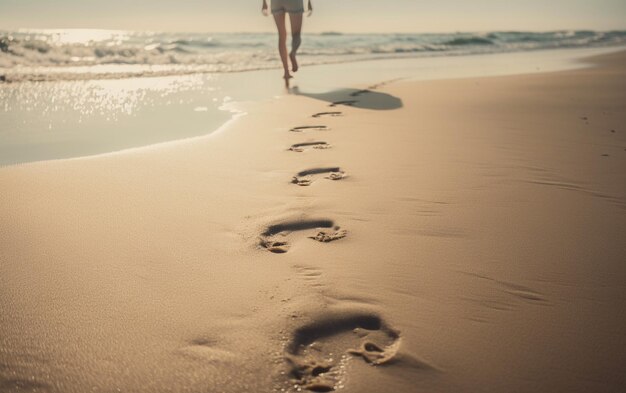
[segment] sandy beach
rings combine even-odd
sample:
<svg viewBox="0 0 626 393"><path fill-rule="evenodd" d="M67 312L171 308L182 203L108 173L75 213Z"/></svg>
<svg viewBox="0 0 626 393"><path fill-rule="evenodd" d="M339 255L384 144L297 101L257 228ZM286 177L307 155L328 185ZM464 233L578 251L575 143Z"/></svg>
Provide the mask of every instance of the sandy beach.
<svg viewBox="0 0 626 393"><path fill-rule="evenodd" d="M0 168L0 392L374 392L621 392L626 384L626 316L626 51L590 59L593 67L553 73L427 81L377 81L325 94L291 95L242 106L245 114L217 133L204 137L92 157L22 164Z"/></svg>

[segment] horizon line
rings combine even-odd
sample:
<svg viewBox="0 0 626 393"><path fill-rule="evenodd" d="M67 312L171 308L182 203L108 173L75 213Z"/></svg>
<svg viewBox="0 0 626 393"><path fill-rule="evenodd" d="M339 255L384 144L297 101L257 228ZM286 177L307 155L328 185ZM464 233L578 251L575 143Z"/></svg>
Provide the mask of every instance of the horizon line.
<svg viewBox="0 0 626 393"><path fill-rule="evenodd" d="M353 35L384 34L471 34L493 33L495 32L504 33L543 33L566 32L579 32L583 31L607 33L614 32L626 32L626 26L620 29L596 29L582 28L574 29L570 28L564 29L554 29L544 30L530 29L526 30L522 29L498 30L466 30L444 31L400 31L378 32L348 32L336 30L319 30L307 32L310 34L330 34ZM170 33L193 34L275 34L275 32L269 31L241 31L237 32L231 31L208 31L197 30L193 31L175 30L154 30L148 29L144 30L140 30L113 28L103 28L95 27L91 28L77 27L53 27L49 28L41 27L21 27L12 29L0 28L1 32L42 31L81 30L104 31L134 32L139 33Z"/></svg>

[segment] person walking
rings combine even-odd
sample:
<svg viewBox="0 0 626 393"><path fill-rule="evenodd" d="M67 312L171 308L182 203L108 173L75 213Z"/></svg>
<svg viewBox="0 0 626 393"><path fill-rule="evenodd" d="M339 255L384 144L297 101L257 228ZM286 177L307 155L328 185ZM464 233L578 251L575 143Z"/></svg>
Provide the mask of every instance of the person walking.
<svg viewBox="0 0 626 393"><path fill-rule="evenodd" d="M304 0L271 0L271 12L274 18L278 32L279 39L278 42L278 48L284 71L284 78L287 82L292 76L290 72L289 62L291 62L291 71L295 73L299 70L297 59L297 52L302 42L301 35L303 21L304 7ZM291 28L292 40L291 51L287 52L287 39L286 14L289 14ZM262 11L264 15L268 16L270 11L266 0L263 0ZM313 10L311 0L308 0L308 14L311 15Z"/></svg>

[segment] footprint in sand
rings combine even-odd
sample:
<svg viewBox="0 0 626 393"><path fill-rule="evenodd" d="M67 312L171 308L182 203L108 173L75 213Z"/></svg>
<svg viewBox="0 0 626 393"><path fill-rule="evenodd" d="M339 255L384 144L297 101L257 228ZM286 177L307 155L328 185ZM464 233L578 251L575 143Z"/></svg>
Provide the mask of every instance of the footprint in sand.
<svg viewBox="0 0 626 393"><path fill-rule="evenodd" d="M343 113L341 112L336 111L334 112L322 112L312 115L313 118L330 117L336 117L343 116Z"/></svg>
<svg viewBox="0 0 626 393"><path fill-rule="evenodd" d="M291 132L296 132L315 131L328 131L331 129L330 128L324 125L315 125L313 126L303 126L295 127L290 129Z"/></svg>
<svg viewBox="0 0 626 393"><path fill-rule="evenodd" d="M344 100L340 101L336 101L330 104L329 106L332 107L336 107L341 105L348 106L354 106L354 105L359 102L356 100Z"/></svg>
<svg viewBox="0 0 626 393"><path fill-rule="evenodd" d="M360 96L364 94L371 93L371 90L365 89L364 90L360 90L352 93L349 95L352 97L356 97Z"/></svg>
<svg viewBox="0 0 626 393"><path fill-rule="evenodd" d="M327 168L314 168L302 171L296 174L292 179L292 183L301 186L308 186L312 184L313 180L313 175L323 174L327 174L326 178L332 180L341 180L347 176L345 172L338 167L329 167Z"/></svg>
<svg viewBox="0 0 626 393"><path fill-rule="evenodd" d="M296 232L316 230L309 238L320 242L325 243L341 239L347 235L347 231L342 229L334 224L332 220L323 220L302 220L286 222L269 226L260 236L260 246L274 253L286 253L290 246L287 238L291 233Z"/></svg>
<svg viewBox="0 0 626 393"><path fill-rule="evenodd" d="M331 144L330 146L327 142L321 141L317 141L315 142L309 142L293 144L288 150L295 152L302 152L308 149L327 149L331 148Z"/></svg>
<svg viewBox="0 0 626 393"><path fill-rule="evenodd" d="M298 388L316 392L327 392L334 391L342 381L346 363L353 357L357 357L372 365L380 365L391 361L397 354L400 344L399 334L391 328L379 317L373 314L352 312L323 318L297 329L286 349L286 359L290 378Z"/></svg>

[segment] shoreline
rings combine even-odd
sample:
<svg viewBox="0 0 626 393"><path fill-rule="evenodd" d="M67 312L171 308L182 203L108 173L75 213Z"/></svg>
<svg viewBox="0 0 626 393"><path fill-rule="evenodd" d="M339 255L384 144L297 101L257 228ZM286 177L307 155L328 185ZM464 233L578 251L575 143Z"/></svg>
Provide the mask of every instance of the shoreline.
<svg viewBox="0 0 626 393"><path fill-rule="evenodd" d="M37 96L59 102L58 90L68 90L69 97L61 96L69 104L51 107L32 107L35 100L30 94L5 97L8 112L4 114L7 129L15 128L11 136L0 149L0 156L5 156L5 161L0 163L4 167L23 163L70 158L83 158L135 149L209 135L231 120L226 118L220 123L217 119L225 115L220 106L239 105L251 102L260 102L294 92L286 92L272 83L274 75L273 69L238 74L216 75L185 77L153 77L137 79L147 88L146 92L120 92L118 85L122 80L55 82L34 85ZM295 83L310 94L329 93L341 86L364 86L394 79L415 80L445 80L474 77L489 77L501 75L519 75L541 72L556 72L586 67L585 58L618 51L623 48L609 48L559 49L555 50L467 56L365 61L354 63L312 66ZM187 137L182 137L162 125L172 122L167 119L186 118L195 130ZM44 137L48 141L44 146L29 145L31 138L45 128L52 130ZM96 90L101 98L90 93L80 94L74 97L76 89L93 90L93 85L87 89L85 83L103 85ZM199 106L208 111L195 115L199 121L190 123L188 119L193 108ZM168 113L167 118L152 119L151 111ZM184 105L168 104L173 99L167 97L180 97ZM84 103L79 108L72 108L71 101L76 99ZM180 84L179 92L169 92L169 85ZM110 107L99 107L102 99L113 102ZM133 109L127 116L122 109L130 103ZM21 153L27 157L26 161L16 161ZM213 128L209 133L203 124L213 124ZM92 112L102 112L105 116L93 116ZM178 130L173 123L167 127L171 130ZM23 118L29 118L28 123L20 124ZM115 144L113 150L106 150L111 143ZM62 134L61 139L56 139L55 134ZM58 148L63 145L73 146L69 148ZM150 134L144 130L155 129ZM162 99L159 94L167 94ZM33 116L33 112L43 113ZM117 120L109 121L109 116ZM328 74L336 75L329 79Z"/></svg>
<svg viewBox="0 0 626 393"><path fill-rule="evenodd" d="M148 74L139 72L131 73L118 72L109 74L105 73L84 73L84 77L64 79L45 79L50 75L63 75L63 72L55 72L48 74L34 74L42 77L39 79L28 79L16 80L6 79L6 72L11 70L8 68L3 68L4 75L0 73L0 86L5 85L24 83L43 83L92 81L107 80L117 80L143 78L163 78L208 75L235 74L281 70L280 66L228 71L202 70L190 70L185 72L163 71L153 71L149 68L159 68L163 65L152 65L146 66L137 64L130 67L147 67ZM524 50L513 50L497 52L469 53L434 53L429 56L407 54L406 57L388 56L383 55L375 58L364 58L305 64L305 68L343 65L348 65L361 63L399 61L412 61L434 59L465 57L499 56L533 54L549 52L572 51L594 51L608 53L620 51L626 48L623 44L608 45L591 47L539 48ZM58 70L77 68L70 66L59 66ZM33 73L33 68L25 67L29 71L17 73L22 74ZM588 55L580 55L579 59ZM83 73L78 73L77 75L83 75ZM72 74L68 72L64 74Z"/></svg>
<svg viewBox="0 0 626 393"><path fill-rule="evenodd" d="M402 81L366 89L341 90L332 95L288 96L253 104L226 132L165 148L142 148L130 153L0 168L2 227L11 229L0 232L0 315L10 316L0 319L0 380L8 386L36 388L52 392L113 391L295 391L297 387L363 393L433 391L448 392L619 391L625 382L621 367L626 361L621 346L626 272L623 267L626 194L626 136L624 112L626 51L597 58L593 67L553 73L422 81ZM288 151L291 145L322 142L331 148ZM358 102L328 107L337 98ZM340 111L342 116L312 115Z"/></svg>

